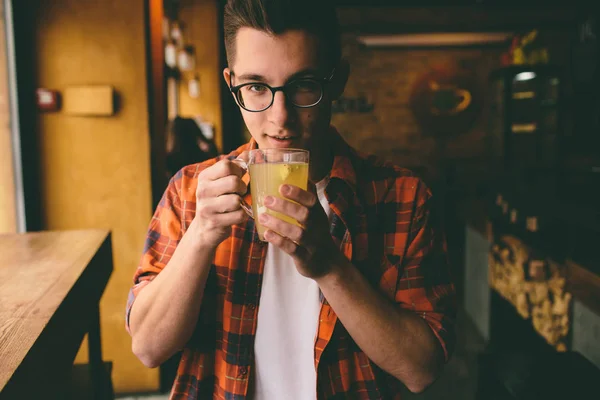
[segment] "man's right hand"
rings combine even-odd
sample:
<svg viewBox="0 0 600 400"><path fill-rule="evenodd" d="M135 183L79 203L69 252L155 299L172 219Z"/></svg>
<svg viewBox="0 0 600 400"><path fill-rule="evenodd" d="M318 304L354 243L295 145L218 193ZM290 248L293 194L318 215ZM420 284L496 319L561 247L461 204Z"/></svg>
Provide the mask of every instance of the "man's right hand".
<svg viewBox="0 0 600 400"><path fill-rule="evenodd" d="M188 343L196 327L207 279L214 257L214 251L218 245L230 235L232 225L243 222L247 217L240 204L240 196L246 194L246 185L241 179L245 171L240 166L228 160L223 160L199 173L196 194L196 214L190 226L181 239L167 264L160 273L139 292L130 312L129 323L132 339L132 350L145 365L151 368L159 366Z"/></svg>
<svg viewBox="0 0 600 400"><path fill-rule="evenodd" d="M192 223L196 229L200 245L215 248L230 235L232 225L242 223L248 218L240 204L241 198L247 191L247 187L241 178L245 172L239 165L228 160L224 159L201 172L198 177L198 184L196 192L196 214Z"/></svg>

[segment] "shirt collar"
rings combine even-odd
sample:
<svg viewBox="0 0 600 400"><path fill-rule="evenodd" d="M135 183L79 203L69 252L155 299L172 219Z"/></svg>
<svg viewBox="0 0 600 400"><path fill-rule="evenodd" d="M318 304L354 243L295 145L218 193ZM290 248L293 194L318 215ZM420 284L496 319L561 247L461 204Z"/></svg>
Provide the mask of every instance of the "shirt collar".
<svg viewBox="0 0 600 400"><path fill-rule="evenodd" d="M351 190L354 194L356 193L357 179L356 171L352 162L356 155L354 151L341 136L333 125L330 129L330 133L332 138L332 148L334 157L330 177L332 179L339 179L348 185Z"/></svg>

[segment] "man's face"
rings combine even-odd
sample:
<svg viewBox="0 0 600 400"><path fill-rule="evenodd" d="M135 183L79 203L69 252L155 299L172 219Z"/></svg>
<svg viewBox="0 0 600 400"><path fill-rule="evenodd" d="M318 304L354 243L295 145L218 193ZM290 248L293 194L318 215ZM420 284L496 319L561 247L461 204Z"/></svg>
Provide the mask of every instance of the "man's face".
<svg viewBox="0 0 600 400"><path fill-rule="evenodd" d="M294 79L305 77L320 79L331 75L331 69L327 70L327 63L319 59L318 39L309 33L297 30L289 31L276 36L251 28L243 28L238 31L236 38L236 51L234 64L223 72L228 85L231 79L232 86L236 86L251 82L265 83L273 87L282 86ZM276 92L273 103L268 109L260 112L250 112L240 108L247 127L260 148L298 148L310 150L320 147L326 143L331 115L331 98L325 86L324 96L319 104L310 108L298 108L291 104L282 91Z"/></svg>

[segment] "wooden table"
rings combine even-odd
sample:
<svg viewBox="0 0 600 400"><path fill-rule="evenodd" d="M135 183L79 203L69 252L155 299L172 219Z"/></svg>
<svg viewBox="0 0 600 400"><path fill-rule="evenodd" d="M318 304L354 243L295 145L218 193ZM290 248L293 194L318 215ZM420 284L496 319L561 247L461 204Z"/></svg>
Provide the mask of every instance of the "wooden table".
<svg viewBox="0 0 600 400"><path fill-rule="evenodd" d="M109 232L104 230L87 230L83 231L46 232L0 235L0 399L64 399L69 397L69 382L74 360L85 334L88 333L90 370L95 391L100 397L111 378L104 372L101 350L99 316L99 302L112 271L112 252Z"/></svg>

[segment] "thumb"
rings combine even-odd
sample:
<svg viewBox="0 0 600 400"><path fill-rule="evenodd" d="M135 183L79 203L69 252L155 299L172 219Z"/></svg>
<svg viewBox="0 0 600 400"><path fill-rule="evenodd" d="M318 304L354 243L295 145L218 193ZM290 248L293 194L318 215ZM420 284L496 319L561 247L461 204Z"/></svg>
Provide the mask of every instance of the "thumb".
<svg viewBox="0 0 600 400"><path fill-rule="evenodd" d="M243 160L245 164L246 163L249 161L249 156L250 152L247 150L245 150L238 155L237 159Z"/></svg>
<svg viewBox="0 0 600 400"><path fill-rule="evenodd" d="M244 175L248 172L248 168L249 152L247 151L243 151L245 152L240 153L237 158L233 159L231 162L240 168L242 173L239 175L240 177Z"/></svg>

